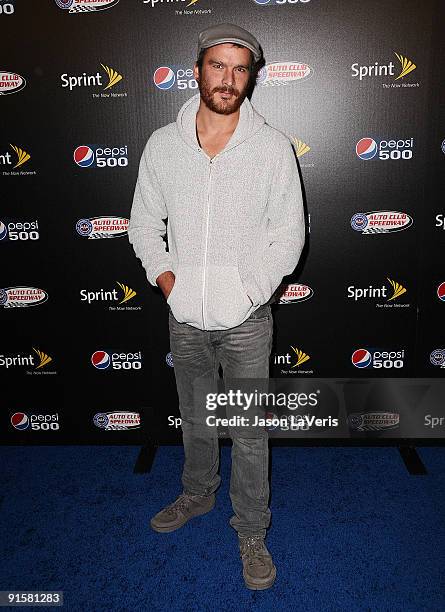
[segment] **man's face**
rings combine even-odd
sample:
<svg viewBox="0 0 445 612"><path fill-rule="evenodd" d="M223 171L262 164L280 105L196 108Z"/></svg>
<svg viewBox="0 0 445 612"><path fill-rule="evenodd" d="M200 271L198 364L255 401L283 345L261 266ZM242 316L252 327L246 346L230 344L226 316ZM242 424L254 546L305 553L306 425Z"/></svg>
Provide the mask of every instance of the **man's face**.
<svg viewBox="0 0 445 612"><path fill-rule="evenodd" d="M208 48L204 56L201 75L197 66L194 66L194 75L199 87L201 98L209 109L219 114L229 115L237 111L247 95L250 76L251 51L244 47L236 47L229 43L224 43Z"/></svg>

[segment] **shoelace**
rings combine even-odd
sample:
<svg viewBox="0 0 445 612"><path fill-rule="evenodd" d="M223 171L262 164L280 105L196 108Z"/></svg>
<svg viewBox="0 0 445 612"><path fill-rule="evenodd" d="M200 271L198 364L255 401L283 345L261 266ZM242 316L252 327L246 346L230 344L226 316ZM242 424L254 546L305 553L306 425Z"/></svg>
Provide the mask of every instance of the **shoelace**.
<svg viewBox="0 0 445 612"><path fill-rule="evenodd" d="M240 546L240 550L242 559L247 554L249 565L253 565L254 562L258 564L265 565L263 557L259 555L263 550L263 538L260 536L251 536L242 540Z"/></svg>
<svg viewBox="0 0 445 612"><path fill-rule="evenodd" d="M167 513L171 514L175 514L177 510L182 510L180 511L186 510L188 509L188 505L190 502L190 498L184 493L179 496L177 500L170 505L166 510Z"/></svg>

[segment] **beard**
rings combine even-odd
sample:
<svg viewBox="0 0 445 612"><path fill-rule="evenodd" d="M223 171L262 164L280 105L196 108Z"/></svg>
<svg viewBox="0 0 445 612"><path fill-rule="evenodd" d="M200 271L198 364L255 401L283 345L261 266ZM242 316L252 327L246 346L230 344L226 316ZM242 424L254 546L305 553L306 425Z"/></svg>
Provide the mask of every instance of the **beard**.
<svg viewBox="0 0 445 612"><path fill-rule="evenodd" d="M201 76L198 83L201 98L207 107L214 112L225 115L230 115L238 110L246 97L248 90L248 85L241 91L236 88L222 86L211 89L204 77ZM229 100L225 100L221 99L217 101L214 95L218 92L224 92L233 94L233 98Z"/></svg>

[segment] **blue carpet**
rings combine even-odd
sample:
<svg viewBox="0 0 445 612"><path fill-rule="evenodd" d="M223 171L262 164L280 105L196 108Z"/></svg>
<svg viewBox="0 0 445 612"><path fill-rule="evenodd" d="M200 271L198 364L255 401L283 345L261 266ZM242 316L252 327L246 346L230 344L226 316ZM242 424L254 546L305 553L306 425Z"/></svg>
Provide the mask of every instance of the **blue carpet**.
<svg viewBox="0 0 445 612"><path fill-rule="evenodd" d="M429 472L426 476L409 476L396 448L273 448L272 499L272 525L266 542L279 572L274 588L255 593L244 588L235 532L227 523L232 513L228 491L230 467L230 447L221 448L221 485L213 512L195 519L178 532L160 535L149 528L149 518L179 494L183 447L163 447L158 451L151 474L135 475L131 472L140 449L126 446L1 447L2 483L0 540L2 544L0 590L64 590L65 610L236 611L242 610L363 611L444 611L445 607L445 449L421 447L418 451Z"/></svg>

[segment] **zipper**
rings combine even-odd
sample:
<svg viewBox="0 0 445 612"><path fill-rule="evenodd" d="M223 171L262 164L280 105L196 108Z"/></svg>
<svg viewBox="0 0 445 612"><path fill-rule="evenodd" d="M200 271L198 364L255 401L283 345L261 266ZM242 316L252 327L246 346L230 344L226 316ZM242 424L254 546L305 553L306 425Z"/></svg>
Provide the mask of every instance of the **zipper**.
<svg viewBox="0 0 445 612"><path fill-rule="evenodd" d="M203 278L202 301L202 313L203 329L206 329L205 308L205 298L206 276L207 247L208 243L209 222L210 206L210 191L211 179L212 159L210 159L208 169L209 169L208 176L207 203L206 233L205 236L204 258L203 269Z"/></svg>

